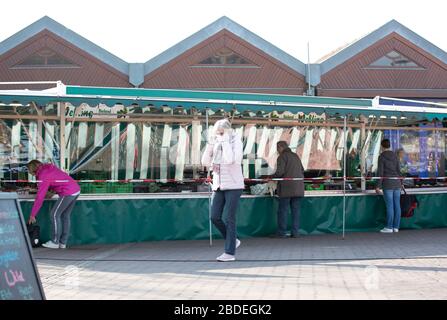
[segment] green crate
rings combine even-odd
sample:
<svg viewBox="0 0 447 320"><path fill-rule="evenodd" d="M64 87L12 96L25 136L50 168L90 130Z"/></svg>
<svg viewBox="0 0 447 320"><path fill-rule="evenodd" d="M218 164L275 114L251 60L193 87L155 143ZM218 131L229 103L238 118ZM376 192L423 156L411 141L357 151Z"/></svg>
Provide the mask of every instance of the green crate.
<svg viewBox="0 0 447 320"><path fill-rule="evenodd" d="M91 193L98 194L103 193L107 193L108 191L107 184L105 183L92 183L91 186Z"/></svg>
<svg viewBox="0 0 447 320"><path fill-rule="evenodd" d="M81 193L88 194L88 193L92 193L92 188L91 183L79 183L81 191Z"/></svg>
<svg viewBox="0 0 447 320"><path fill-rule="evenodd" d="M108 172L100 171L96 171L92 172L89 172L88 177L88 179L95 180L107 180L108 178L109 173Z"/></svg>
<svg viewBox="0 0 447 320"><path fill-rule="evenodd" d="M324 190L324 184L306 184L305 186L305 190L309 191L320 190Z"/></svg>
<svg viewBox="0 0 447 320"><path fill-rule="evenodd" d="M109 189L111 193L133 193L133 183L110 183Z"/></svg>

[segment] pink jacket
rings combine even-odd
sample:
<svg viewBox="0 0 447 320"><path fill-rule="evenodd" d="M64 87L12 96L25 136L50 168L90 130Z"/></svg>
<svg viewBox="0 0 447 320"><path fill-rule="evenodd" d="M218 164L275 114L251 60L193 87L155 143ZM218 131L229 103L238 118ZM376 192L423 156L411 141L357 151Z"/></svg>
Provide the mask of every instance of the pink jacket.
<svg viewBox="0 0 447 320"><path fill-rule="evenodd" d="M47 191L50 189L62 197L72 195L80 192L80 188L77 182L74 180L67 174L55 166L51 164L43 164L37 169L36 176L36 180L42 181L38 183L38 193L31 212L31 216L35 217L40 209L45 198ZM66 182L59 181L64 179Z"/></svg>
<svg viewBox="0 0 447 320"><path fill-rule="evenodd" d="M220 190L233 190L244 189L244 179L241 166L243 155L243 147L241 138L239 135L233 134L230 139L222 144L222 158L221 163L217 164L212 162L217 151L217 144L207 144L206 148L202 157L202 165L209 167L213 170L213 181L212 188L214 191L220 188Z"/></svg>

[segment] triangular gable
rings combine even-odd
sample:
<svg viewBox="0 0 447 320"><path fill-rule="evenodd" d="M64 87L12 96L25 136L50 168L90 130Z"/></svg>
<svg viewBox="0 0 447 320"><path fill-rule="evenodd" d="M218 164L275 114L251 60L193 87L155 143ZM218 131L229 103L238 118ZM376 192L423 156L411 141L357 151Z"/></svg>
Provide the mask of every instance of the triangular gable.
<svg viewBox="0 0 447 320"><path fill-rule="evenodd" d="M222 66L257 66L253 63L247 58L242 56L231 49L227 47L222 47L214 52L213 54L202 60L197 63L196 66L213 66L217 67Z"/></svg>
<svg viewBox="0 0 447 320"><path fill-rule="evenodd" d="M50 48L45 47L29 55L19 63L15 64L12 68L55 68L59 67L68 68L78 67L80 66L73 62L68 58L56 52Z"/></svg>
<svg viewBox="0 0 447 320"><path fill-rule="evenodd" d="M378 29L359 40L326 58L320 65L321 71L321 75L323 75L364 51L364 50L392 34L395 33L417 46L434 57L447 64L447 53L420 36L395 20L390 21Z"/></svg>
<svg viewBox="0 0 447 320"><path fill-rule="evenodd" d="M119 58L100 47L47 16L43 17L0 43L0 55L2 55L16 47L27 40L35 36L41 32L47 30L75 46L122 73L127 75L129 71L129 64L123 60Z"/></svg>
<svg viewBox="0 0 447 320"><path fill-rule="evenodd" d="M249 92L261 92L302 95L306 88L305 76L297 72L231 32L225 29L210 37L145 76L145 81L141 86L147 88L175 88L199 90L216 90L220 91L243 90ZM242 58L246 63L241 63Z"/></svg>
<svg viewBox="0 0 447 320"><path fill-rule="evenodd" d="M228 18L224 16L206 27L155 57L144 64L146 75L157 69L181 55L192 48L216 34L224 30L227 30L272 57L281 62L293 70L305 76L305 64L248 30Z"/></svg>
<svg viewBox="0 0 447 320"><path fill-rule="evenodd" d="M413 69L419 68L424 69L414 61L403 54L395 50L392 50L370 64L365 68L380 69Z"/></svg>

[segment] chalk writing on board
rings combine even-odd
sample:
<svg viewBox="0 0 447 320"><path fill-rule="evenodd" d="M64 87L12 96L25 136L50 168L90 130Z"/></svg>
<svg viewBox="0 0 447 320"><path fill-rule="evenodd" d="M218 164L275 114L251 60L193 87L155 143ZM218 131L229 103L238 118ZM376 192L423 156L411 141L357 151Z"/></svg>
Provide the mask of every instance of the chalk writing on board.
<svg viewBox="0 0 447 320"><path fill-rule="evenodd" d="M7 273L5 270L4 274L5 280L9 287L14 287L17 283L21 282L25 282L25 280L22 272L17 270L9 270Z"/></svg>
<svg viewBox="0 0 447 320"><path fill-rule="evenodd" d="M18 213L13 211L0 211L0 219L14 219L18 217Z"/></svg>
<svg viewBox="0 0 447 320"><path fill-rule="evenodd" d="M0 300L24 300L45 299L38 272L36 268L27 234L28 231L18 202L16 194L0 193Z"/></svg>
<svg viewBox="0 0 447 320"><path fill-rule="evenodd" d="M12 298L13 296L12 292L8 289L2 289L4 290L0 290L0 300L8 300Z"/></svg>
<svg viewBox="0 0 447 320"><path fill-rule="evenodd" d="M6 251L6 252L0 255L0 266L2 266L9 267L9 263L14 261L18 260L18 252L14 251Z"/></svg>
<svg viewBox="0 0 447 320"><path fill-rule="evenodd" d="M0 239L0 247L3 246L10 246L15 245L20 246L20 239L17 237L10 237L12 238L4 239Z"/></svg>
<svg viewBox="0 0 447 320"><path fill-rule="evenodd" d="M25 287L19 286L18 288L20 295L25 299L32 299L32 297L34 290L33 286L29 285Z"/></svg>
<svg viewBox="0 0 447 320"><path fill-rule="evenodd" d="M4 234L15 233L16 231L15 225L7 224L3 225L0 225L0 234Z"/></svg>

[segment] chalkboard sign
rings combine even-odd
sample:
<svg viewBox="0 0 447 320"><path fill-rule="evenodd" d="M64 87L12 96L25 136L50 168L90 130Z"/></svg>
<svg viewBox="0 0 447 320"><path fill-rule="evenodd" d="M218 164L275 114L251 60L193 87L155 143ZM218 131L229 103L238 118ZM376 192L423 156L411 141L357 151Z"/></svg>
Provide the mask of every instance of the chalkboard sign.
<svg viewBox="0 0 447 320"><path fill-rule="evenodd" d="M16 193L0 193L0 300L43 300L45 297L38 272L34 261L28 233L17 197Z"/></svg>

